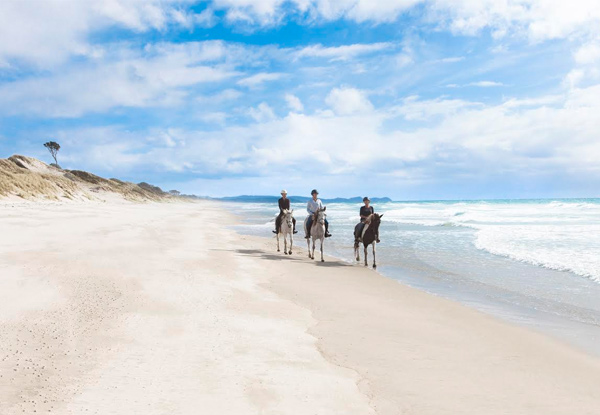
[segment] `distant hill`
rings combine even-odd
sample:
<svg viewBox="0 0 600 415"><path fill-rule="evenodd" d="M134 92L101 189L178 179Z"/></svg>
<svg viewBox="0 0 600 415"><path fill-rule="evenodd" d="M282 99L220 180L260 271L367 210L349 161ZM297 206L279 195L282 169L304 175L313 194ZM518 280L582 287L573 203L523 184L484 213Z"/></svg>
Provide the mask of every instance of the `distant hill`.
<svg viewBox="0 0 600 415"><path fill-rule="evenodd" d="M219 200L253 203L274 203L276 204L280 196L264 196L243 195L239 196L219 198ZM357 197L345 198L321 199L324 203L362 203L362 197L358 196ZM309 197L301 196L288 196L288 197L292 203L305 203L312 198ZM393 201L387 197L372 197L370 199L372 203L383 203Z"/></svg>
<svg viewBox="0 0 600 415"><path fill-rule="evenodd" d="M115 179L106 179L84 171L76 170L64 170L53 165L49 165L33 158L19 155L15 155L7 159L0 159L0 198L8 198L32 200L103 200L112 199L134 201L164 201L176 199L180 197L165 192L158 187L144 183L136 184Z"/></svg>

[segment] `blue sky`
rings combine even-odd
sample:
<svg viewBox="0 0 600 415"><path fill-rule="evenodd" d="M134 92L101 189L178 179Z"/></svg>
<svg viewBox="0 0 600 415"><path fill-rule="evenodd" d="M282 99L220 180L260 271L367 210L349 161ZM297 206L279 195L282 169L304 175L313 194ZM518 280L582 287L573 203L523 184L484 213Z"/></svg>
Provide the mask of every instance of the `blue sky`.
<svg viewBox="0 0 600 415"><path fill-rule="evenodd" d="M42 144L51 138L62 145L58 160L63 168L87 170L106 177L154 183L164 188L202 195L277 194L282 187L299 196L318 186L322 196L386 195L398 199L600 197L600 2L587 0L558 1L552 0L223 0L203 1L181 0L29 1L0 1L0 158L20 153L51 161Z"/></svg>

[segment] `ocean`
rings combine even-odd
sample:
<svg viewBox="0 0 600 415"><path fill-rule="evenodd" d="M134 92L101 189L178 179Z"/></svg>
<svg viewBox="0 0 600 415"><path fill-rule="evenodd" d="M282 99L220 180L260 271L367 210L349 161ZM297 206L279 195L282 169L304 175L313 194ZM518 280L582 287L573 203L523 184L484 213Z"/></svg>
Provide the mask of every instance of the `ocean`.
<svg viewBox="0 0 600 415"><path fill-rule="evenodd" d="M494 316L550 334L600 356L600 199L518 200L387 202L374 205L376 212L384 214L380 230L381 243L377 247L377 271L383 275L424 291L453 300ZM326 203L332 237L326 240L325 253L353 264L353 229L359 218L360 203ZM236 229L245 234L273 237L274 221L279 209L272 203L226 202L245 222ZM294 242L296 246L306 247L301 225L306 214L305 203L292 203L299 226Z"/></svg>

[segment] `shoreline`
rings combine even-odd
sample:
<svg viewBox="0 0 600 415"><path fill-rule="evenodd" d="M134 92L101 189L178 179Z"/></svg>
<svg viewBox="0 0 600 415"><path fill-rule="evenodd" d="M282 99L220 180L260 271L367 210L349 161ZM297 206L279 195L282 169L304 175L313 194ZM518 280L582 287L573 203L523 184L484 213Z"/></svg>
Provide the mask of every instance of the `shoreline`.
<svg viewBox="0 0 600 415"><path fill-rule="evenodd" d="M8 236L0 245L1 289L5 300L0 307L0 326L7 335L0 338L0 349L9 351L0 361L0 413L50 412L62 414L196 414L199 407L208 413L347 414L503 414L507 413L550 414L594 414L600 405L600 360L544 335L499 320L462 305L401 284L370 270L329 259L324 263L309 261L301 244L291 257L276 252L274 239L236 234L232 229L238 219L219 203L203 201L183 204L68 204L26 209L15 208L0 221Z"/></svg>
<svg viewBox="0 0 600 415"><path fill-rule="evenodd" d="M427 270L428 264L415 264L409 256L398 262L394 251L406 250L402 243L390 246L385 243L378 247L379 268L375 271L383 276L426 293L456 302L511 324L530 329L551 337L600 358L600 327L596 324L599 314L593 309L588 310L568 309L576 315L560 313L560 304L556 303L554 309L548 308L548 298L524 297L517 300L518 292L505 291L501 285L504 278L514 279L501 269L510 269L519 273L519 277L534 277L534 283L540 283L545 279L559 285L563 278L577 284L597 284L592 280L569 271L551 269L490 252L473 246L471 250L477 255L477 260L488 264L488 269L478 269L487 277L472 279L467 276L474 271L466 266L454 269L447 277L434 276L445 272L434 267ZM275 240L263 220L273 220L261 214L260 219L253 210L241 210L245 213L240 215L240 224L232 228L240 233ZM357 265L350 248L343 241L331 239L325 242L328 255L350 265ZM474 237L476 228L456 226L451 229L460 229ZM412 224L407 226L413 233L418 226L428 233L431 226ZM296 236L295 242L305 249L305 241L300 232ZM228 201L224 202L224 207L235 213ZM584 298L592 298L595 291L591 291ZM575 304L566 302L565 306ZM336 227L336 233L341 231ZM474 254L465 252L468 256Z"/></svg>
<svg viewBox="0 0 600 415"><path fill-rule="evenodd" d="M570 366L575 362L579 369L587 366L581 362L589 359L595 368L592 377L600 380L600 361L597 357L544 333L504 321L488 314L456 302L414 288L360 265L351 265L327 255L325 264L303 258L302 265L319 269L342 268L345 275L336 274L334 280L319 281L316 277L299 281L273 280L265 286L286 299L309 309L318 322L308 331L319 340L319 349L325 358L338 366L355 370L360 376L361 391L367 395L377 413L458 413L519 413L526 405L528 414L565 414L571 398L561 400L543 390L549 386L545 376L538 378L534 387L518 375L510 384L505 381L523 369L532 371L526 377L555 364L549 356L558 355L572 362L552 371L555 376L574 375L579 370ZM434 339L417 344L405 339L406 335L390 319L401 305L398 300L425 309L424 315L411 314L419 323L410 325L408 333ZM446 320L448 315L453 317L447 322L458 322L463 334L485 342L485 347L468 349L470 341L464 342L436 320ZM275 260L276 252L269 253L269 246L275 251L273 241L266 237L253 237L263 248L261 258ZM434 371L434 362L444 367L442 376L433 380L428 378L428 370ZM467 351L439 343L440 337L447 341L451 337L463 344ZM394 393L399 390L418 399L403 401ZM600 403L600 394L593 399L596 403L579 413L593 413L593 406ZM438 348L444 349L446 355L433 358ZM421 333L422 326L436 326L428 333ZM409 351L410 356L400 356L402 345ZM411 372L405 379L398 379L395 374L401 373ZM538 407L531 406L532 396L537 394ZM360 289L360 297L348 302L348 296L357 294ZM464 391L476 391L478 397L464 395ZM507 353L504 349L513 350L509 358L497 356ZM523 389L528 390L528 397L520 396ZM432 309L438 312L437 316L427 315ZM421 355L421 348L428 350L425 357ZM495 377L497 371L505 372L499 377ZM484 395L487 403L478 402ZM333 299L330 293L335 291L337 295ZM444 401L443 405L437 405L435 401ZM306 254L304 247L298 255ZM399 372L390 371L394 366ZM557 410L556 405L565 406Z"/></svg>

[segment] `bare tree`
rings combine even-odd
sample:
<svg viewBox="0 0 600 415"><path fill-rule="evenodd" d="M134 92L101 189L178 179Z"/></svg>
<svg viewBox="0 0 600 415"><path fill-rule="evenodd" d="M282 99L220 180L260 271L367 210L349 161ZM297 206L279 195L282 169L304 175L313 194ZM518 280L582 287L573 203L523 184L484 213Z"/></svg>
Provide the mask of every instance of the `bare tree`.
<svg viewBox="0 0 600 415"><path fill-rule="evenodd" d="M44 146L48 149L55 161L55 163L58 167L57 157L57 154L60 149L60 145L58 143L51 141L44 143Z"/></svg>

